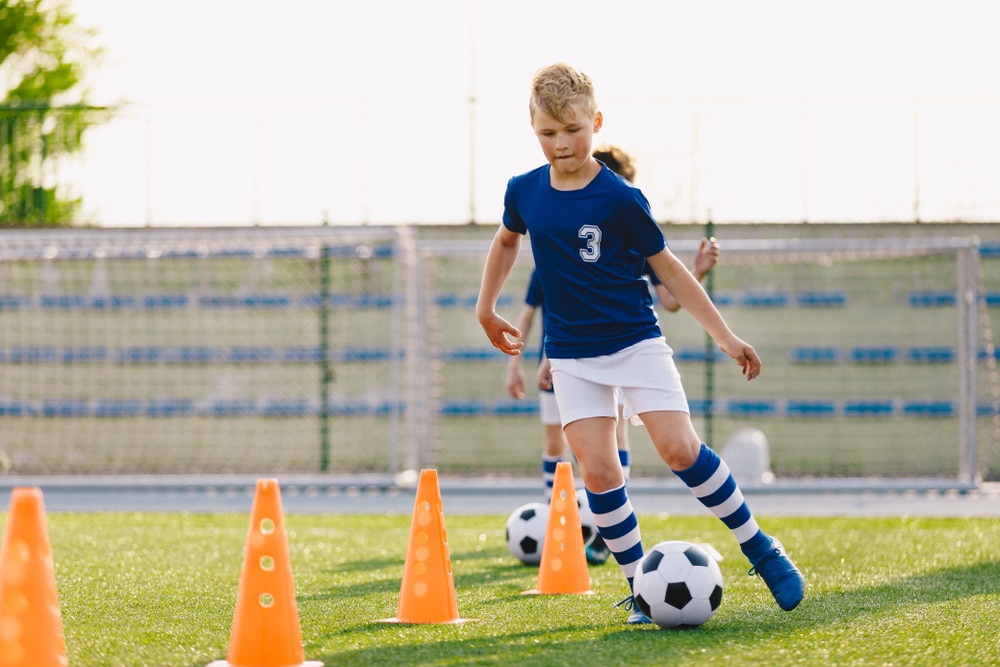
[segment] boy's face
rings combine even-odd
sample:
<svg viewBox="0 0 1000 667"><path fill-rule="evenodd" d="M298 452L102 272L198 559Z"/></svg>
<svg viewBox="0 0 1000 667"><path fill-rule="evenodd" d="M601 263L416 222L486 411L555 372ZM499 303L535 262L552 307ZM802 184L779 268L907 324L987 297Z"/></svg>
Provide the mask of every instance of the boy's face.
<svg viewBox="0 0 1000 667"><path fill-rule="evenodd" d="M599 131L602 123L602 114L598 111L595 116L590 116L583 103L578 102L567 106L562 122L544 111L536 109L532 115L532 125L546 159L558 176L572 177L589 165L594 134Z"/></svg>

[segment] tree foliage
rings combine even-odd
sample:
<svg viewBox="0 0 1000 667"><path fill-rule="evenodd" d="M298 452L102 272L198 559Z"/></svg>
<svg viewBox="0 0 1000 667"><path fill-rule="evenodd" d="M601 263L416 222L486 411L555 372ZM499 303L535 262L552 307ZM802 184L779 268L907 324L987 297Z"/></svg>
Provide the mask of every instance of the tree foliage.
<svg viewBox="0 0 1000 667"><path fill-rule="evenodd" d="M97 64L102 50L94 45L95 31L79 25L66 0L0 0L0 225L10 227L43 227L68 225L77 220L82 200L59 182L60 171L68 157L82 149L85 130L108 119L111 109L88 106L85 79L88 68Z"/></svg>

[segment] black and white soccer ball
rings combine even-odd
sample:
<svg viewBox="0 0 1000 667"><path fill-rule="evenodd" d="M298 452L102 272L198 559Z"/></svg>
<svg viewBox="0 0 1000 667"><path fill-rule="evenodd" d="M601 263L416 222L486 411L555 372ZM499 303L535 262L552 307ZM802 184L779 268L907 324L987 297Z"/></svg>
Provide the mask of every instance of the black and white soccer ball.
<svg viewBox="0 0 1000 667"><path fill-rule="evenodd" d="M506 541L509 552L525 564L532 565L540 564L547 527L549 512L549 504L540 502L532 502L521 506L514 510L506 522Z"/></svg>
<svg viewBox="0 0 1000 667"><path fill-rule="evenodd" d="M591 545L599 533L594 517L590 509L585 488L580 488L576 493L578 512L581 524L581 528L584 545L585 547Z"/></svg>
<svg viewBox="0 0 1000 667"><path fill-rule="evenodd" d="M634 577L633 586L635 602L649 619L663 628L690 628L699 626L710 619L721 604L724 586L721 570L717 562L705 548L685 541L666 541L656 545L646 553Z"/></svg>

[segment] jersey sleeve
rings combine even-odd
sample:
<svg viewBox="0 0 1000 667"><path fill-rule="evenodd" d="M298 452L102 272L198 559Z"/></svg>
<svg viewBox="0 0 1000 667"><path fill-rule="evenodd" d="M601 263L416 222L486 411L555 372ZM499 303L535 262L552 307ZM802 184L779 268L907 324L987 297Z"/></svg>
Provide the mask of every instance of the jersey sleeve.
<svg viewBox="0 0 1000 667"><path fill-rule="evenodd" d="M530 277L529 282L524 301L526 305L536 308L541 307L544 300L538 275L537 270L533 270Z"/></svg>
<svg viewBox="0 0 1000 667"><path fill-rule="evenodd" d="M624 200L624 217L626 221L626 232L631 246L644 257L649 257L662 251L667 245L662 232L653 216L647 199L639 189L633 187L629 189L632 195Z"/></svg>
<svg viewBox="0 0 1000 667"><path fill-rule="evenodd" d="M527 233L527 228L517 209L517 200L516 193L519 180L515 177L509 180L507 186L504 197L504 208L502 220L503 225L509 230L523 235Z"/></svg>

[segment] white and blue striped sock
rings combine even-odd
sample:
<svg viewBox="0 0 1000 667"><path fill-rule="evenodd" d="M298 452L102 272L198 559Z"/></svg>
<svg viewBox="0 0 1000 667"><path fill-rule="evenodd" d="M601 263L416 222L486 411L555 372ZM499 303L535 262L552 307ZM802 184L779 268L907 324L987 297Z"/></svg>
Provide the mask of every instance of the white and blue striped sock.
<svg viewBox="0 0 1000 667"><path fill-rule="evenodd" d="M727 465L711 448L702 443L698 458L689 469L674 472L689 488L695 497L728 527L738 542L744 553L753 563L771 547L771 539L761 531Z"/></svg>
<svg viewBox="0 0 1000 667"><path fill-rule="evenodd" d="M626 482L628 481L630 476L631 460L630 450L626 449L619 449L618 454L623 473L624 478Z"/></svg>
<svg viewBox="0 0 1000 667"><path fill-rule="evenodd" d="M558 463L564 459L560 456L555 457L544 454L542 456L542 476L546 500L550 500L553 488L555 475Z"/></svg>
<svg viewBox="0 0 1000 667"><path fill-rule="evenodd" d="M614 556L627 580L631 590L635 573L644 555L639 525L624 485L601 493L593 493L587 490L588 503L601 536Z"/></svg>

